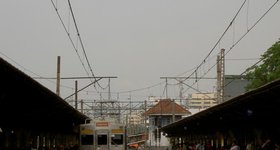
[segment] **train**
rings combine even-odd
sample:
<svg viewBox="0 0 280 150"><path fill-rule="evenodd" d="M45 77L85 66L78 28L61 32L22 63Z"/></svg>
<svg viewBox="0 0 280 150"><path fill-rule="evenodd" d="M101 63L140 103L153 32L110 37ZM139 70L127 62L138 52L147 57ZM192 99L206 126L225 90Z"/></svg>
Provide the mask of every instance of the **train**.
<svg viewBox="0 0 280 150"><path fill-rule="evenodd" d="M116 119L112 118L102 118L100 119L92 119L85 122L85 123L80 125L80 130L79 134L80 134L79 141L80 139L79 146L80 150L125 150L126 145L125 138L125 125L121 123Z"/></svg>

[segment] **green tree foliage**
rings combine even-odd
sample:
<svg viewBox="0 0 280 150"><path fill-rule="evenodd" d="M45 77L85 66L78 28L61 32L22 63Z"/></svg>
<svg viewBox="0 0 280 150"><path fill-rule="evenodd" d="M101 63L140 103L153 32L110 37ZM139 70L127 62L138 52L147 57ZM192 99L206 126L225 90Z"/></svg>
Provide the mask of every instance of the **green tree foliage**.
<svg viewBox="0 0 280 150"><path fill-rule="evenodd" d="M259 87L270 82L280 78L280 38L276 43L271 46L263 55L261 55L262 64L253 66L247 69L246 78L251 82L246 86L246 90L248 91Z"/></svg>

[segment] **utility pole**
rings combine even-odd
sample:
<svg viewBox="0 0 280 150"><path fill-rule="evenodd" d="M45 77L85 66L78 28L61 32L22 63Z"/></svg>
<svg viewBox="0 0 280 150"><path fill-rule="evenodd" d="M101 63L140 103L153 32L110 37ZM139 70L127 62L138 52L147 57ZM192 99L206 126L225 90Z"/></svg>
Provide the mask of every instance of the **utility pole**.
<svg viewBox="0 0 280 150"><path fill-rule="evenodd" d="M224 85L225 79L224 74L225 76L225 57L224 53L225 49L221 49L220 55L217 56L217 103L219 104L223 102L224 102Z"/></svg>
<svg viewBox="0 0 280 150"><path fill-rule="evenodd" d="M168 78L166 77L160 77L160 79L165 79L166 84L165 85L165 97L167 100L168 96Z"/></svg>
<svg viewBox="0 0 280 150"><path fill-rule="evenodd" d="M145 113L144 119L145 133L145 137L144 150L148 149L147 148L147 133L148 135L147 130L147 122L146 124L147 120L147 119L146 115L147 117L146 113L147 109L146 111L147 107L147 100L145 100L144 103L144 115Z"/></svg>
<svg viewBox="0 0 280 150"><path fill-rule="evenodd" d="M83 113L83 103L84 103L82 99L81 101L81 113Z"/></svg>
<svg viewBox="0 0 280 150"><path fill-rule="evenodd" d="M131 117L132 113L132 105L131 98L131 94L130 92L129 99L129 116L130 114L129 119ZM130 123L130 122L129 121L129 123Z"/></svg>
<svg viewBox="0 0 280 150"><path fill-rule="evenodd" d="M166 79L166 86L165 84L166 88L165 86L166 92L166 100L168 97L168 86L167 77Z"/></svg>
<svg viewBox="0 0 280 150"><path fill-rule="evenodd" d="M222 86L221 91L221 99L223 103L224 101L224 95L225 81L225 53L224 55L225 49L221 49L221 70L222 68L221 73L221 88Z"/></svg>
<svg viewBox="0 0 280 150"><path fill-rule="evenodd" d="M184 91L183 85L183 81L182 80L178 80L179 82L180 91L179 94L180 101L180 105L183 105L182 101L183 99L183 89Z"/></svg>
<svg viewBox="0 0 280 150"><path fill-rule="evenodd" d="M175 121L175 99L173 99L172 104L172 123L176 122Z"/></svg>
<svg viewBox="0 0 280 150"><path fill-rule="evenodd" d="M56 87L56 93L59 97L60 95L60 56L58 56L57 59L57 76L56 80L57 78Z"/></svg>
<svg viewBox="0 0 280 150"><path fill-rule="evenodd" d="M79 108L78 107L78 102L77 104L78 98L78 82L79 81L75 80L75 109Z"/></svg>
<svg viewBox="0 0 280 150"><path fill-rule="evenodd" d="M110 78L108 78L108 100L111 100L111 93L110 82Z"/></svg>
<svg viewBox="0 0 280 150"><path fill-rule="evenodd" d="M217 58L217 103L219 104L221 101L221 83L220 85L221 81L221 69L220 64L221 66L220 61L220 55L218 55Z"/></svg>

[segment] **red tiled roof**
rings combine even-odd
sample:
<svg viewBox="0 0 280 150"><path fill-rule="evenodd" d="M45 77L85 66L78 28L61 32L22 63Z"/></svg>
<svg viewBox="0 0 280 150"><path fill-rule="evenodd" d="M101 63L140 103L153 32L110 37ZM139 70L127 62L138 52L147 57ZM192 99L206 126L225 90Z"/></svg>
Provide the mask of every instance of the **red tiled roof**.
<svg viewBox="0 0 280 150"><path fill-rule="evenodd" d="M174 109L174 114L178 115L179 114L184 115L191 114L191 112L189 112L189 111L185 109L181 106L174 102L169 99L161 99L155 106L146 111L143 115L160 114L165 114L163 115L169 114L173 114L173 107ZM173 106L174 103L174 108Z"/></svg>

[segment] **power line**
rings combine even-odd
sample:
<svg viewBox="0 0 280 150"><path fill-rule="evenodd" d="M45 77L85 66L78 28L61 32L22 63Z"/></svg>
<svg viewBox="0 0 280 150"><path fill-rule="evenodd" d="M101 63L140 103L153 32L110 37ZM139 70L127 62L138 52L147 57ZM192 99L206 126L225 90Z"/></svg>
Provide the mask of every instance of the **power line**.
<svg viewBox="0 0 280 150"><path fill-rule="evenodd" d="M280 0L276 0L272 5L273 6L269 7L269 9L255 22L248 30L247 28L247 32L244 32L246 33L242 35L239 39L239 40L236 41L230 48L226 53L226 54L230 52L244 37L259 23L268 13L279 1Z"/></svg>
<svg viewBox="0 0 280 150"><path fill-rule="evenodd" d="M78 50L74 43L66 26L62 19L61 15L59 14L58 9L54 3L53 0L51 0L53 7L54 7L57 14L59 18L61 23L62 23L64 29L67 34L68 37L75 51L78 56L81 63L88 76L92 76L95 77L95 76L93 72L92 68L90 64L85 50L84 45L81 38L79 30L77 24L72 7L70 0L68 0L68 3L72 18L74 22L75 27L79 41L81 45L81 47L83 51L84 56L85 56L88 67L91 73L91 75L90 75L85 66L78 52ZM95 82L100 88L104 90L105 88L102 87L99 83L100 82ZM96 86L94 86L97 92ZM95 78L93 79L96 80ZM91 82L93 82L92 80Z"/></svg>
<svg viewBox="0 0 280 150"><path fill-rule="evenodd" d="M246 2L246 0L245 0L240 7L230 23L226 29L216 43L204 60L203 60L201 64L196 67L195 71L193 71L191 75L190 75L185 79L190 79L193 74L196 73L198 68L202 66L202 64L204 64L206 60L217 46L220 42L226 33L233 24L241 10L244 6ZM231 49L239 43L248 33L250 31L258 24L271 9L275 6L278 1L278 0L262 15L252 27L248 29L248 31L238 40L237 40L231 48ZM212 70L216 65L216 63L209 69L208 70L204 75L198 78L196 76L197 81L194 82L197 82L201 79L202 79L206 78L204 76ZM258 58L250 58L246 59L226 59L229 60L251 60L260 59ZM192 87L193 85L196 83L193 83ZM228 53L227 51L226 55ZM228 82L227 86L229 84ZM136 91L138 90L133 90ZM161 83L163 83L162 81ZM145 89L144 87L143 89Z"/></svg>
<svg viewBox="0 0 280 150"><path fill-rule="evenodd" d="M233 18L230 23L222 34L218 40L214 45L213 47L203 60L196 68L194 72L191 73L188 77L192 76L197 70L198 68L200 68L206 61L206 60L211 54L220 42L226 33L232 25L235 20L243 7L246 1L247 0L244 0L244 1L239 9Z"/></svg>
<svg viewBox="0 0 280 150"><path fill-rule="evenodd" d="M73 21L74 21L75 28L80 42L84 55L86 59L86 61L90 70L91 73L93 77L95 76L93 72L90 64L85 50L84 45L82 41L78 27L76 21L73 11L70 0L68 0L68 2L69 6Z"/></svg>
<svg viewBox="0 0 280 150"><path fill-rule="evenodd" d="M197 67L195 67L196 69L187 77L181 82L183 82L188 79L193 75L197 73L198 68L199 68L205 63L207 59L215 49L220 42L228 31L233 24L240 12L244 6L246 2L246 0L244 0L242 4L233 18L227 27L218 40L214 45L213 47L203 60ZM217 64L213 65L209 70L208 68L208 72L207 70L205 74L204 72L204 75L199 78L196 77L196 81L190 86L188 85L189 88L199 81L201 79L209 72L210 72L210 70ZM188 89L184 92L185 93Z"/></svg>
<svg viewBox="0 0 280 150"><path fill-rule="evenodd" d="M97 77L87 77L80 76L76 77L62 77L59 79L84 79L99 78L118 78L114 76L115 77L111 76ZM35 79L58 79L55 77L32 77Z"/></svg>
<svg viewBox="0 0 280 150"><path fill-rule="evenodd" d="M54 4L53 0L51 0L51 2L55 10L57 15L58 15L60 21L64 29L67 34L68 38L69 39L71 44L77 55L83 67L87 74L88 75L90 74L86 71L88 70L86 69L84 64L82 60L80 54L79 56L78 50L75 45L70 35L70 34L67 29L65 23L64 23L60 14L58 11L58 8L55 6L58 6Z"/></svg>
<svg viewBox="0 0 280 150"><path fill-rule="evenodd" d="M269 8L255 23L248 29L246 33L241 36L230 48L226 53L225 55L229 53L229 51L231 51L245 36L260 22L268 13L277 3L280 0L276 0L270 8L269 6ZM236 14L232 20L229 26L227 27L225 31L219 39L218 41L210 52L207 56L203 61L197 68L201 67L201 65L205 62L207 57L211 55L209 54L212 53L212 52L216 46L221 40L225 34L225 32L227 32L229 28L232 24L236 18L240 11L243 7L246 1L247 0L245 0ZM192 76L197 70L197 69L189 76L188 77ZM212 68L216 65L215 63L215 65L210 68ZM195 81L195 82L199 82L197 81L199 80ZM194 82L193 86L195 84Z"/></svg>
<svg viewBox="0 0 280 150"><path fill-rule="evenodd" d="M145 90L158 86L162 84L164 82L161 82L147 87L131 90L125 91L116 92L119 93L128 93L137 91L141 91Z"/></svg>
<svg viewBox="0 0 280 150"><path fill-rule="evenodd" d="M93 72L92 68L90 64L85 50L84 45L82 41L81 37L76 21L72 7L70 0L68 0L68 2L69 6L73 21L74 21L75 28L80 42L82 50L83 50L83 53L86 59L86 61L92 76L95 77L94 73ZM105 89L107 89L103 87L98 83L100 82L95 82L96 80L96 78L94 78L94 82L97 83L97 84L100 88L104 90ZM95 85L94 87L96 88Z"/></svg>
<svg viewBox="0 0 280 150"><path fill-rule="evenodd" d="M232 47L225 53L227 54L243 39L259 22L267 15L267 14L279 1L280 0L276 0L262 16L249 28L248 28L246 33L242 35L240 39L235 43L232 45ZM253 67L260 63L263 59L259 59L259 61L258 61L254 64L250 67ZM240 76L246 73L248 71L246 70L240 74ZM226 86L230 84L230 83L234 81L234 79L232 80L225 85Z"/></svg>
<svg viewBox="0 0 280 150"><path fill-rule="evenodd" d="M196 67L195 71L194 71L187 77L190 78L191 78L192 75L197 72L198 68L200 68L206 61L214 50L224 37L226 33L227 33L229 29L233 24L240 12L244 6L246 2L246 0L244 0L244 1L233 18L230 23L227 27L226 29L210 51L203 61ZM145 90L155 86L157 86L163 83L161 82L159 83L158 83L154 85L148 87L136 89L135 90L131 90L118 92L119 93L126 93L138 91ZM235 45L237 45L239 42L245 35L241 37L238 41L234 43L232 48L231 46L231 50ZM248 28L248 32L252 30L257 23L254 25L249 29ZM213 68L216 64L215 65L211 67L212 68L208 70L206 74ZM262 19L260 18L257 22L258 22ZM197 79L201 79L204 77L202 76L203 77L199 78ZM79 33L78 31L79 39L80 37ZM277 1L274 5L279 1L277 0ZM85 56L87 55L84 52ZM262 18L263 18L265 14L264 14ZM267 10L266 14L268 12ZM198 82L198 81L199 80L195 81ZM67 1L70 2L69 0ZM248 4L249 6L249 1ZM248 22L247 23L248 25Z"/></svg>
<svg viewBox="0 0 280 150"><path fill-rule="evenodd" d="M268 13L279 1L280 0L276 0L266 12L262 15L261 16L247 31L246 33L241 36L241 38L238 38L240 39L236 41L232 46L226 53L225 55L229 53L229 51L231 51L244 37L258 24ZM258 62L251 66L251 67L256 65L262 61L264 59L260 59ZM226 86L230 84L230 83L234 81L234 79L232 80L225 85ZM244 72L239 75L244 75L242 74L246 73L247 70L244 71ZM212 67L213 68L216 64Z"/></svg>

